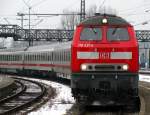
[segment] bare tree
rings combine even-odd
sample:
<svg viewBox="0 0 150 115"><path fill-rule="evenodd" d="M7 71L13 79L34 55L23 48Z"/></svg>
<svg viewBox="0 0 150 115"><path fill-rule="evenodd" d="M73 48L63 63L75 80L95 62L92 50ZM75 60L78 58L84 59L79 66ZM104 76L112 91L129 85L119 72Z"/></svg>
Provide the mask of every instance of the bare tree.
<svg viewBox="0 0 150 115"><path fill-rule="evenodd" d="M62 16L61 19L61 27L64 29L69 30L73 30L75 26L79 23L79 16L77 15L65 15L67 16ZM76 14L76 12L68 11L69 10L64 10L63 13L66 14Z"/></svg>
<svg viewBox="0 0 150 115"><path fill-rule="evenodd" d="M67 16L62 16L61 19L61 28L64 29L68 30L69 29L73 30L74 29L76 25L80 23L80 16L78 15L65 15ZM93 14L95 14L97 10L97 6L95 5L91 5L93 6L89 6L91 7L87 10L86 17L90 17L95 15ZM70 11L68 10L64 10L63 13L66 14L77 14L77 12Z"/></svg>
<svg viewBox="0 0 150 115"><path fill-rule="evenodd" d="M97 10L97 6L95 5L91 5L93 6L89 6L91 7L87 10L86 17L89 17L94 16Z"/></svg>

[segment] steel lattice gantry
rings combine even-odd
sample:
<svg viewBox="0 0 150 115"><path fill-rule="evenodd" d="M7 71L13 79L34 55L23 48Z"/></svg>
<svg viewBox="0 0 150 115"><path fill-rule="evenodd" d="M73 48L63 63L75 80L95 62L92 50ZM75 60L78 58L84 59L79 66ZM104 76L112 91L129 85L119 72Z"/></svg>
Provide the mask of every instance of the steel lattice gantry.
<svg viewBox="0 0 150 115"><path fill-rule="evenodd" d="M66 41L70 40L68 41L72 40L73 32L73 30L64 30L48 29L31 29L30 32L30 39L34 41L39 41L43 40L48 41L61 41L68 40ZM16 35L17 35L15 39L14 37L14 40L19 41L29 41L29 30L27 29L18 29Z"/></svg>
<svg viewBox="0 0 150 115"><path fill-rule="evenodd" d="M71 30L67 30L53 29L30 29L30 32L29 31L29 29L23 29L20 27L16 25L0 25L0 37L13 37L15 41L29 41L29 35L30 33L30 41L38 41L42 40L51 41L62 41L66 40L68 41L72 40L73 32L75 31Z"/></svg>
<svg viewBox="0 0 150 115"><path fill-rule="evenodd" d="M139 42L150 42L150 30L136 30L136 36Z"/></svg>
<svg viewBox="0 0 150 115"><path fill-rule="evenodd" d="M32 29L31 28L30 33L28 29L23 29L20 27L16 25L0 25L0 37L13 37L15 41L39 41L43 40L48 41L68 41L72 40L74 31L72 30L68 30L52 29ZM150 30L136 30L136 36L139 42L150 42ZM29 34L30 34L30 40L29 38Z"/></svg>

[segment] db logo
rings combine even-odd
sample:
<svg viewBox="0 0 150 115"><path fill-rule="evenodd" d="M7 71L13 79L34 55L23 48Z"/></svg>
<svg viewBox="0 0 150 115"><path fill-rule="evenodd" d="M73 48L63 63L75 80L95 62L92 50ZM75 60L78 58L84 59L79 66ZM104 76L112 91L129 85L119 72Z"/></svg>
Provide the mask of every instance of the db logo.
<svg viewBox="0 0 150 115"><path fill-rule="evenodd" d="M110 59L110 53L108 52L101 52L100 55L100 59Z"/></svg>

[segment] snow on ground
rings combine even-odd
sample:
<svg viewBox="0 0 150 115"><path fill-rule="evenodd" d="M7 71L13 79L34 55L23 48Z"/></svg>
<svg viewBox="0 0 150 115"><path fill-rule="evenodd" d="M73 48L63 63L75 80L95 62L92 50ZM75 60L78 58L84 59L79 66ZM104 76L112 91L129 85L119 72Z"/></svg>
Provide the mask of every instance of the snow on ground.
<svg viewBox="0 0 150 115"><path fill-rule="evenodd" d="M33 80L41 82L51 86L56 89L57 95L54 99L49 100L47 103L37 110L30 113L27 115L64 115L68 109L70 109L75 102L73 97L72 96L71 92L71 88L70 88L67 86L57 83L50 81L35 79L31 79Z"/></svg>
<svg viewBox="0 0 150 115"><path fill-rule="evenodd" d="M148 75L140 74L139 77L140 82L141 81L150 82L150 75Z"/></svg>

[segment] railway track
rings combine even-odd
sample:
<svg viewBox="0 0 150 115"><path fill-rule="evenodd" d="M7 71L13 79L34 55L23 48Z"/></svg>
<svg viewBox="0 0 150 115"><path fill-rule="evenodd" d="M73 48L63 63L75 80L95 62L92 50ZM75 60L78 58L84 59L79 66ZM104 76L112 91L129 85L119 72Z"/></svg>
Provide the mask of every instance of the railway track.
<svg viewBox="0 0 150 115"><path fill-rule="evenodd" d="M46 88L41 84L37 82L23 79L17 78L15 78L15 81L17 85L20 88L15 91L17 92L7 97L2 99L1 101L0 99L0 115L8 114L12 113L10 114L17 112L22 109L22 108L27 107L34 102L41 98L44 94L46 90Z"/></svg>

